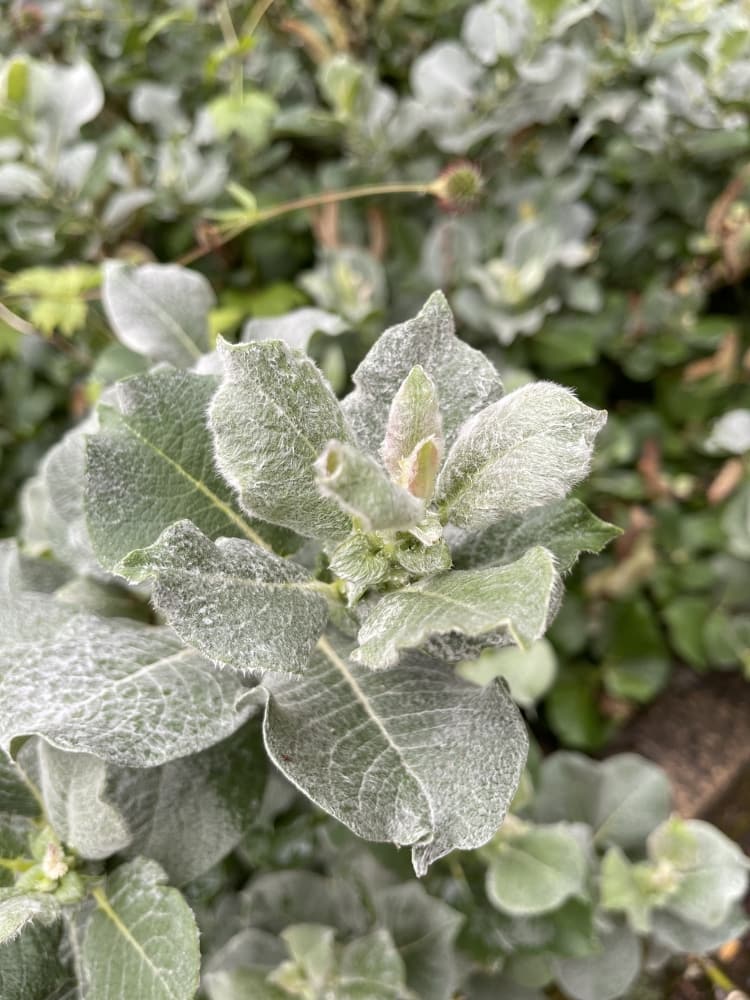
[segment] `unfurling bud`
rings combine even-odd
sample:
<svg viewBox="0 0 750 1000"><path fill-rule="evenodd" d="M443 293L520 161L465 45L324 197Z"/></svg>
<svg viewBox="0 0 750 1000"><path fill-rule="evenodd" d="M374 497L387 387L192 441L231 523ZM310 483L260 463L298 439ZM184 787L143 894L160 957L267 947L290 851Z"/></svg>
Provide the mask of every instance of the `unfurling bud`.
<svg viewBox="0 0 750 1000"><path fill-rule="evenodd" d="M394 481L405 487L412 495L425 499L431 499L434 482L442 460L443 444L442 418L435 384L420 365L416 365L411 371L400 387L391 405L382 452L384 464Z"/></svg>

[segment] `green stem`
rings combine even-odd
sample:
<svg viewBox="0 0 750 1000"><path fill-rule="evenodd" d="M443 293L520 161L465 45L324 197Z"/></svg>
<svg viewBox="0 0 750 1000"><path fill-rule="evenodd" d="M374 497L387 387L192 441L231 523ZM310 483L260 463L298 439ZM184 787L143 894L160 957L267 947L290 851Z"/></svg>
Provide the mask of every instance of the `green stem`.
<svg viewBox="0 0 750 1000"><path fill-rule="evenodd" d="M707 977L713 985L727 992L731 992L738 989L736 985L714 962L707 958L703 957L698 957L697 959Z"/></svg>
<svg viewBox="0 0 750 1000"><path fill-rule="evenodd" d="M282 216L301 210L363 198L397 194L406 194L427 195L436 193L436 180L426 183L408 183L400 182L366 185L351 188L319 193L295 199L257 211L244 222L231 227L219 241L215 241L209 246L196 247L178 260L177 263L184 266L225 244L250 229Z"/></svg>
<svg viewBox="0 0 750 1000"><path fill-rule="evenodd" d="M31 860L18 858L13 859L0 857L0 867L10 871L22 873L28 870L34 866L35 862Z"/></svg>
<svg viewBox="0 0 750 1000"><path fill-rule="evenodd" d="M227 0L222 0L217 9L217 17L225 45L229 49L234 48L236 52L240 46L240 40L234 27L230 9ZM240 53L239 58L235 54L235 65L233 85L236 91L236 95L241 101L244 93L244 70L242 56Z"/></svg>

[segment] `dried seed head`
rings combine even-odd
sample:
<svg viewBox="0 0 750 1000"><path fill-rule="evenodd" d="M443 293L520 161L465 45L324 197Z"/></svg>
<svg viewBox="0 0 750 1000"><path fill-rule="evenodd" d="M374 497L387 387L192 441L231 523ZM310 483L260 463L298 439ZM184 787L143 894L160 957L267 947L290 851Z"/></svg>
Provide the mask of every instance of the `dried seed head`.
<svg viewBox="0 0 750 1000"><path fill-rule="evenodd" d="M449 211L459 213L467 211L474 207L480 198L484 185L484 180L478 167L473 163L467 160L461 160L453 163L444 169L432 186L432 190L443 208Z"/></svg>

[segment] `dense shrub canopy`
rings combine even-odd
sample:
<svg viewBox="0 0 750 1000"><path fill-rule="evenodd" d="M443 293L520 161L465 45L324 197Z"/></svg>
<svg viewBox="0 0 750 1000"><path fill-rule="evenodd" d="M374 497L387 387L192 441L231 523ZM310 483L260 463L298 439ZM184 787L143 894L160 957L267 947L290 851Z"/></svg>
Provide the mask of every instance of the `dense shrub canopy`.
<svg viewBox="0 0 750 1000"><path fill-rule="evenodd" d="M714 827L670 815L669 784L658 768L631 754L595 763L571 751L600 751L639 708L659 695L674 669L750 671L750 345L744 314L750 255L750 17L742 0L482 0L264 2L103 0L12 5L0 24L0 518L5 540L0 548L0 841L0 994L3 1000L153 998L314 998L537 999L554 987L573 1000L613 1000L664 980L674 956L706 952L745 931L746 858ZM421 884L394 845L410 846ZM564 748L542 760L536 740Z"/></svg>

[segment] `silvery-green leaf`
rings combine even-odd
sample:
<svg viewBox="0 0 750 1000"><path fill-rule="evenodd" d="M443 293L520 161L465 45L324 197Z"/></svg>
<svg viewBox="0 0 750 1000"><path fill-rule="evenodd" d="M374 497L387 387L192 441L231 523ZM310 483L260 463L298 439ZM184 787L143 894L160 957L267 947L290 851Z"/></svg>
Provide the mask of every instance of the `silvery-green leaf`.
<svg viewBox="0 0 750 1000"><path fill-rule="evenodd" d="M87 522L92 544L102 564L122 574L125 555L155 542L163 530L178 520L189 518L211 539L221 535L258 539L257 528L238 511L231 491L214 469L211 437L206 424L206 410L219 382L218 378L174 371L163 371L118 382L108 402L98 408L100 431L88 437L86 444L85 501Z"/></svg>
<svg viewBox="0 0 750 1000"><path fill-rule="evenodd" d="M221 538L214 543L189 521L180 521L167 529L151 547L134 552L125 559L125 568L133 577L154 579L153 602L184 641L191 644L215 662L242 672L276 670L286 673L302 673L327 620L327 604L304 569L245 539Z"/></svg>
<svg viewBox="0 0 750 1000"><path fill-rule="evenodd" d="M37 817L40 813L41 807L31 790L19 767L4 754L0 754L0 814L12 816Z"/></svg>
<svg viewBox="0 0 750 1000"><path fill-rule="evenodd" d="M516 57L533 27L533 18L530 10L526 3L513 0L485 0L469 8L463 22L461 34L462 39L468 49L482 64L490 66L497 62L500 57Z"/></svg>
<svg viewBox="0 0 750 1000"><path fill-rule="evenodd" d="M541 822L569 821L586 823L591 826L595 844L615 844L625 849L642 847L649 833L669 816L671 809L671 791L668 779L660 768L636 754L619 754L599 763L576 753L558 752L545 759L542 765L539 784L533 805L534 818Z"/></svg>
<svg viewBox="0 0 750 1000"><path fill-rule="evenodd" d="M5 898L0 898L0 946L6 943L24 932L30 925L49 926L57 922L60 916L60 907L54 898L50 895L42 893L34 893L26 895L9 895Z"/></svg>
<svg viewBox="0 0 750 1000"><path fill-rule="evenodd" d="M283 340L289 347L306 351L310 340L315 333L319 332L329 336L336 336L346 331L348 327L344 320L332 313L316 308L307 307L294 310L281 316L255 318L248 321L243 328L241 342L272 340Z"/></svg>
<svg viewBox="0 0 750 1000"><path fill-rule="evenodd" d="M563 823L554 826L530 828L518 834L499 835L497 842L489 849L493 857L487 872L486 890L490 901L501 911L514 916L534 916L556 909L572 896L584 894L587 871L587 859L577 839Z"/></svg>
<svg viewBox="0 0 750 1000"><path fill-rule="evenodd" d="M706 449L711 453L722 452L741 455L750 450L750 409L734 409L722 415L715 423L706 444Z"/></svg>
<svg viewBox="0 0 750 1000"><path fill-rule="evenodd" d="M40 464L38 474L25 485L22 498L23 518L22 538L32 552L37 553L49 549L58 560L84 574L100 575L103 571L92 549L84 513L85 435L96 428L95 418L91 417L66 434L46 455Z"/></svg>
<svg viewBox="0 0 750 1000"><path fill-rule="evenodd" d="M436 496L445 520L461 528L476 530L486 527L504 518L562 498L587 475L595 438L606 419L606 414L592 409L577 400L571 391L553 383L539 382L525 385L477 414L465 423L447 456L439 477Z"/></svg>
<svg viewBox="0 0 750 1000"><path fill-rule="evenodd" d="M384 929L377 929L369 934L351 942L344 947L340 959L338 973L339 990L343 1000L365 1000L370 997L374 1000L399 1000L406 995L404 963L389 933Z"/></svg>
<svg viewBox="0 0 750 1000"><path fill-rule="evenodd" d="M558 604L560 584L553 557L543 548L537 546L511 565L475 570L455 571L422 581L382 598L364 623L358 636L359 648L353 655L354 659L375 669L383 669L397 664L400 650L418 648L431 637L454 633L476 638L501 632L507 635L509 640L524 648L543 635Z"/></svg>
<svg viewBox="0 0 750 1000"><path fill-rule="evenodd" d="M3 1000L58 1000L61 983L67 978L58 953L62 928L60 923L48 924L41 922L33 922L18 935L0 944L0 984Z"/></svg>
<svg viewBox="0 0 750 1000"><path fill-rule="evenodd" d="M467 418L502 396L502 385L499 375L486 357L457 338L452 313L443 293L435 291L417 316L384 332L353 374L355 389L343 402L343 409L353 428L358 444L375 457L379 457L394 397L414 366L419 364L435 384L440 406L446 443L451 445L461 425Z"/></svg>
<svg viewBox="0 0 750 1000"><path fill-rule="evenodd" d="M172 264L149 264L133 267L111 259L105 263L102 297L107 318L118 340L131 349L156 361L165 361L179 368L190 367L210 348L208 314L215 302L211 286L201 274Z"/></svg>
<svg viewBox="0 0 750 1000"><path fill-rule="evenodd" d="M650 835L648 841L648 853L655 861L667 864L679 874L678 886L667 901L668 909L680 919L710 927L719 925L725 921L733 905L744 897L747 890L750 861L739 847L717 829L700 820L682 820L675 817L665 822Z"/></svg>
<svg viewBox="0 0 750 1000"><path fill-rule="evenodd" d="M557 660L554 648L545 638L535 641L527 650L512 647L484 650L478 659L465 661L458 666L457 671L464 678L478 684L485 684L496 678L502 677L508 684L513 700L526 710L532 707L550 690L557 673Z"/></svg>
<svg viewBox="0 0 750 1000"><path fill-rule="evenodd" d="M242 895L242 912L247 924L278 935L291 923L318 923L337 928L344 935L364 932L369 919L359 894L353 885L341 879L328 877L306 870L289 870L272 872L256 876Z"/></svg>
<svg viewBox="0 0 750 1000"><path fill-rule="evenodd" d="M442 456L443 440L442 416L435 383L420 365L415 365L400 386L390 407L382 450L382 458L386 468L395 481L403 482L404 465L420 444L428 439L434 440L439 461Z"/></svg>
<svg viewBox="0 0 750 1000"><path fill-rule="evenodd" d="M340 543L333 551L330 558L330 568L335 575L346 582L349 601L353 605L371 587L376 586L387 578L391 568L390 560L380 547L374 547L366 533L355 531Z"/></svg>
<svg viewBox="0 0 750 1000"><path fill-rule="evenodd" d="M226 374L211 406L209 422L213 434L218 467L238 495L245 510L275 524L283 525L309 537L332 540L347 535L351 521L332 500L322 497L315 482L314 463L329 440L348 441L350 437L339 403L312 361L277 340L232 347L220 341L219 347Z"/></svg>
<svg viewBox="0 0 750 1000"><path fill-rule="evenodd" d="M459 569L512 562L533 546L542 545L554 554L560 572L565 572L573 566L582 552L599 552L614 538L621 533L620 529L599 519L579 499L568 498L557 502L508 517L482 531L475 533L452 533L450 540L454 564Z"/></svg>
<svg viewBox="0 0 750 1000"><path fill-rule="evenodd" d="M36 781L42 795L46 815L58 838L83 858L92 860L106 858L127 846L131 838L127 823L117 808L107 801L106 788L108 776L108 766L106 762L88 753L72 753L61 750L40 739L36 741L33 759ZM24 759L28 755L24 746Z"/></svg>
<svg viewBox="0 0 750 1000"><path fill-rule="evenodd" d="M661 870L649 862L632 863L621 849L615 846L609 849L602 860L599 880L601 905L604 909L625 914L629 924L636 933L647 934L651 931L652 920L651 915L655 907L668 904L669 897L677 887L680 876L665 867Z"/></svg>
<svg viewBox="0 0 750 1000"><path fill-rule="evenodd" d="M38 594L10 599L0 606L0 746L7 751L17 737L37 733L62 750L91 753L105 760L133 766L151 766L203 749L233 732L253 712L247 689L236 675L218 671L194 650L184 647L171 630L73 612L71 608Z"/></svg>
<svg viewBox="0 0 750 1000"><path fill-rule="evenodd" d="M638 975L641 964L641 954L638 939L628 928L622 927L601 935L602 950L590 956L578 958L555 958L553 965L556 979L564 991L574 1000L612 1000L625 996Z"/></svg>
<svg viewBox="0 0 750 1000"><path fill-rule="evenodd" d="M505 689L498 683L481 690L452 676L444 664L414 653L401 669L375 674L352 663L323 639L312 658L309 673L293 683L270 677L265 683L269 696L264 725L266 748L279 769L311 799L363 838L411 846L416 873L424 875L430 864L456 847L471 848L487 841L501 823L520 777L528 746L524 726Z"/></svg>
<svg viewBox="0 0 750 1000"><path fill-rule="evenodd" d="M287 954L284 944L277 936L254 927L250 927L242 930L229 939L219 950L210 955L204 966L202 981L211 1000L234 997L235 993L230 992L232 980L244 971L251 970L267 973L283 962Z"/></svg>
<svg viewBox="0 0 750 1000"><path fill-rule="evenodd" d="M695 923L684 920L667 909L657 911L653 914L652 927L653 939L673 951L699 955L711 952L730 941L739 939L747 933L750 923L741 903L731 907L727 916L722 923L708 928L702 920Z"/></svg>
<svg viewBox="0 0 750 1000"><path fill-rule="evenodd" d="M317 485L323 495L334 500L345 513L359 520L364 530L405 530L419 523L424 515L423 503L389 478L381 467L371 458L350 445L332 440L326 446L315 465Z"/></svg>
<svg viewBox="0 0 750 1000"><path fill-rule="evenodd" d="M451 568L451 555L447 545L442 539L431 545L425 545L415 540L411 542L400 542L395 548L394 557L400 566L412 576L425 576L445 572Z"/></svg>
<svg viewBox="0 0 750 1000"><path fill-rule="evenodd" d="M151 621L151 610L145 598L133 590L123 586L113 578L109 581L99 580L86 576L80 576L70 580L54 592L55 600L71 605L78 611L85 611L103 617L113 617L130 618L141 621Z"/></svg>
<svg viewBox="0 0 750 1000"><path fill-rule="evenodd" d="M0 541L0 593L11 593L25 591L36 591L44 593L52 593L70 579L70 570L61 564L51 559L31 557L20 551L16 540L9 539Z"/></svg>
<svg viewBox="0 0 750 1000"><path fill-rule="evenodd" d="M82 963L88 985L87 1000L123 1000L137 990L138 1000L192 1000L198 988L200 960L197 928L192 912L179 892L165 885L166 877L157 863L143 859L137 859L117 868L95 893L96 909L86 927L82 950Z"/></svg>
<svg viewBox="0 0 750 1000"><path fill-rule="evenodd" d="M125 852L127 856L141 855L161 863L173 884L182 885L199 877L235 848L257 814L266 777L266 764L259 727L251 722L226 739L198 753L149 769L109 769L108 797L127 824L130 837Z"/></svg>
<svg viewBox="0 0 750 1000"><path fill-rule="evenodd" d="M241 1000L241 998L252 998L252 1000L289 1000L290 993L268 981L266 972L239 967L233 970L218 970L205 977L205 989L209 1000Z"/></svg>
<svg viewBox="0 0 750 1000"><path fill-rule="evenodd" d="M313 924L295 924L284 929L280 935L286 945L292 961L287 963L268 978L277 985L285 985L285 967L292 973L292 981L298 978L312 991L313 995L319 994L327 984L332 974L335 960L335 932L334 928Z"/></svg>
<svg viewBox="0 0 750 1000"><path fill-rule="evenodd" d="M50 144L50 150L59 149L61 143L73 139L77 136L82 125L90 121L98 115L104 103L104 93L101 82L89 63L81 61L69 66L38 60L29 63L29 103L37 123L43 122L45 126L45 138Z"/></svg>
<svg viewBox="0 0 750 1000"><path fill-rule="evenodd" d="M408 882L378 890L372 900L378 922L388 930L405 964L407 984L421 1000L447 1000L454 995L457 986L458 970L455 954L455 941L464 919L462 915L442 901L429 894L417 882Z"/></svg>

